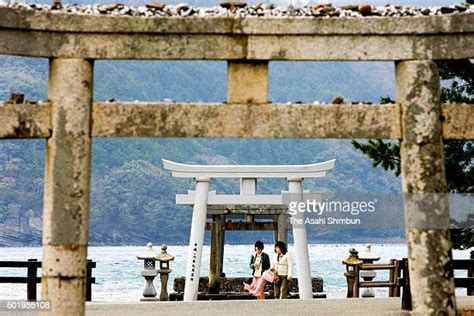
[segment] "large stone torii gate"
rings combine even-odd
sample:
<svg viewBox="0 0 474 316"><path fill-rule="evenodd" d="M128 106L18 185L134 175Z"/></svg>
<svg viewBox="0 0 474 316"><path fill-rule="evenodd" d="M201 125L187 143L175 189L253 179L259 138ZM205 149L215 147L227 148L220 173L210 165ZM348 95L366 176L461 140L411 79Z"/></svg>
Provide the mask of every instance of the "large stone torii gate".
<svg viewBox="0 0 474 316"><path fill-rule="evenodd" d="M197 300L204 237L208 206L221 207L225 206L244 207L251 205L255 207L277 206L280 210L278 222L285 226L284 202L281 194L265 195L257 194L257 179L266 178L286 178L288 182L288 192L294 196L303 195L302 182L304 178L315 178L324 177L328 171L334 168L335 160L328 161L320 163L304 165L193 165L177 163L163 159L164 168L171 171L174 177L193 178L196 182L196 191L190 191L185 195L176 195L177 204L193 205L192 223L190 235L184 297L184 301ZM313 298L308 250L308 245L306 229L304 225L293 226L294 252L296 263L300 299ZM240 182L240 195L218 195L213 191L209 191L211 178L238 178ZM218 271L213 270L208 281L212 284ZM297 216L304 216L300 212Z"/></svg>
<svg viewBox="0 0 474 316"><path fill-rule="evenodd" d="M153 17L142 17L56 13L0 7L0 54L9 55L49 58L48 101L40 103L0 103L0 138L47 138L47 156L44 188L42 298L52 301L54 315L83 315L85 311L86 260L88 243L91 141L93 137L239 137L272 138L375 138L401 140L401 169L403 192L417 194L446 192L445 162L442 141L456 139L474 139L474 106L467 104L442 104L440 100L440 83L436 60L474 58L474 13L405 17L321 18ZM228 65L227 103L110 102L93 102L93 75L94 61L103 59L198 60L225 60ZM395 61L397 103L381 105L367 104L273 104L268 101L268 70L274 60L299 61ZM427 229L406 225L413 309L416 314L453 314L456 308L449 228ZM445 201L430 200L404 201L405 218L425 216L444 222L449 222L449 210ZM422 206L431 204L440 206L434 211Z"/></svg>

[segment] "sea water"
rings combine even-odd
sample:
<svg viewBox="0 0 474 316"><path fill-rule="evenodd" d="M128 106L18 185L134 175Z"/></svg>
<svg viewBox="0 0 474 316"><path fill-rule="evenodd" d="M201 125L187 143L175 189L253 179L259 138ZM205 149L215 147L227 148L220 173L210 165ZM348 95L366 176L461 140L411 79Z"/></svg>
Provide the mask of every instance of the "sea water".
<svg viewBox="0 0 474 316"><path fill-rule="evenodd" d="M116 302L137 301L142 297L145 281L140 273L143 268L143 260L138 260L136 256L144 252L146 247L129 246L105 247L88 247L88 258L97 262L97 266L93 271L93 275L96 279L96 284L92 285L92 301L109 301ZM341 261L348 256L348 249L353 247L361 253L365 250L365 245L324 245L314 244L309 246L310 263L313 277L318 276L324 278L324 290L329 298L338 298L345 297L347 292L347 284L344 276L345 268ZM225 245L224 266L224 271L228 277L250 277L251 271L249 267L249 262L253 249L253 245ZM186 270L187 246L168 246L168 253L174 255L176 259L169 264L172 270L167 290L172 293L172 281L174 277L184 275ZM0 260L26 260L32 258L41 259L41 247L24 247L22 248L0 248ZM401 259L407 256L407 250L406 245L381 245L376 244L372 246L372 250L381 257L379 263L388 263L390 259ZM0 284L0 300L15 299L26 299L26 284ZM0 268L0 276L26 276L26 269L20 269ZM201 276L207 276L209 265L209 246L204 246ZM454 259L468 259L470 254L469 250L454 250ZM377 288L375 292L377 297L388 297L388 289ZM377 271L377 280L388 280L388 271ZM457 289L457 295L466 295L466 289ZM160 283L157 277L154 283L158 293ZM265 251L271 255L273 249L269 244ZM160 251L160 246L154 246L155 253ZM40 297L40 285L38 285L38 300ZM455 276L463 276L461 271ZM293 268L295 271L295 263L293 258ZM291 244L288 251L292 253ZM293 276L297 276L296 270Z"/></svg>

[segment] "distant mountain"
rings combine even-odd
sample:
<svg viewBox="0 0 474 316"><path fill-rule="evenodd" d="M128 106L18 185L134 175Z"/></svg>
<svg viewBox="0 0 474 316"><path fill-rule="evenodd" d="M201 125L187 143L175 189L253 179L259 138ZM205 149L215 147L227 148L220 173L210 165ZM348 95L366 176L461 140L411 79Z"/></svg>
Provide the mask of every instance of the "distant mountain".
<svg viewBox="0 0 474 316"><path fill-rule="evenodd" d="M220 61L95 61L95 100L108 100L106 99L153 101L169 98L175 101L191 101L220 102L226 99L226 62ZM311 103L315 101L329 102L334 97L340 95L354 101L366 101L377 102L381 96L389 95L394 97L394 65L389 62L270 62L270 82L269 87L270 99L275 102L301 101ZM28 99L47 99L47 59L0 56L0 99L7 99L10 93L19 91L26 94Z"/></svg>

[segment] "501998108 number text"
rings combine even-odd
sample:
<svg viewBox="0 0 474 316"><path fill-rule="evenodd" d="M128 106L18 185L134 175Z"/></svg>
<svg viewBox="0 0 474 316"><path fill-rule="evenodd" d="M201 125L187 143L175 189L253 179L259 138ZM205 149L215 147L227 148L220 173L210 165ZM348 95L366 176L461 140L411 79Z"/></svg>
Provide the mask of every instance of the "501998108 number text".
<svg viewBox="0 0 474 316"><path fill-rule="evenodd" d="M34 301L12 300L6 300L4 301L0 301L0 311L26 310L51 310L51 302L49 301Z"/></svg>

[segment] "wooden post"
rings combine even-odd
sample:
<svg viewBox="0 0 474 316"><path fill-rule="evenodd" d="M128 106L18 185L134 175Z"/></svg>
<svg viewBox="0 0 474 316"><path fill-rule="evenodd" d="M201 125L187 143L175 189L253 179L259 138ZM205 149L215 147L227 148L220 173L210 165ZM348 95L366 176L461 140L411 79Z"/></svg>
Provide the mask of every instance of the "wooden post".
<svg viewBox="0 0 474 316"><path fill-rule="evenodd" d="M412 297L411 292L410 279L409 264L407 258L402 259L402 273L404 282L403 286L402 301L402 310L407 310L411 311L412 309Z"/></svg>
<svg viewBox="0 0 474 316"><path fill-rule="evenodd" d="M222 224L221 215L212 215L211 234L211 245L210 256L209 279L208 290L209 294L218 294L219 292L220 266L219 268L220 258L220 249L219 236L222 229L221 222Z"/></svg>
<svg viewBox="0 0 474 316"><path fill-rule="evenodd" d="M37 299L37 285L36 281L37 275L37 264L36 266L37 259L28 259L29 264L27 270L27 300L30 301L36 301Z"/></svg>
<svg viewBox="0 0 474 316"><path fill-rule="evenodd" d="M354 268L354 273L355 275L353 289L353 298L359 298L360 286L360 265L355 265Z"/></svg>
<svg viewBox="0 0 474 316"><path fill-rule="evenodd" d="M276 223L276 227L277 226L275 230L273 230L273 235L274 243L275 243L279 240L278 237L278 215L272 217L273 221L273 223Z"/></svg>
<svg viewBox="0 0 474 316"><path fill-rule="evenodd" d="M87 262L87 273L86 278L87 276L86 283L87 281L86 288L86 301L92 301L92 272L93 264L92 260L88 259Z"/></svg>
<svg viewBox="0 0 474 316"><path fill-rule="evenodd" d="M277 238L280 242L281 241L285 242L285 244L288 244L288 228L287 217L284 210L283 213L278 215L278 221Z"/></svg>
<svg viewBox="0 0 474 316"><path fill-rule="evenodd" d="M221 215L221 228L219 232L219 250L220 248L219 255L219 276L221 277L225 277L225 273L223 271L224 252L225 246L225 215Z"/></svg>
<svg viewBox="0 0 474 316"><path fill-rule="evenodd" d="M467 271L467 277L474 278L474 268L472 264L471 264L469 269ZM473 288L472 286L467 288L467 295L470 296L474 296L474 286ZM470 252L470 259L473 260L474 260L474 250Z"/></svg>
<svg viewBox="0 0 474 316"><path fill-rule="evenodd" d="M447 189L445 170L444 150L442 140L440 92L440 81L436 63L432 61L402 61L397 64L397 101L401 106L402 118L401 167L404 197L405 218L408 247L413 309L415 314L454 314L456 310L455 304L454 283L449 225L449 211L446 193Z"/></svg>
<svg viewBox="0 0 474 316"><path fill-rule="evenodd" d="M52 134L47 143L47 151L45 179L43 221L42 299L51 301L53 315L84 315L86 294L86 272L89 214L91 123L93 68L92 62L84 59L65 59L57 58L50 61L48 96L51 103Z"/></svg>
<svg viewBox="0 0 474 316"><path fill-rule="evenodd" d="M389 297L394 297L394 296L396 285L397 280L396 279L395 269L396 265L396 259L391 259L389 264L395 267L389 269L389 283L391 283L394 285L390 287L388 291Z"/></svg>
<svg viewBox="0 0 474 316"><path fill-rule="evenodd" d="M400 261L398 260L394 260L395 267L394 272L394 277L395 285L393 295L395 297L400 297L400 282L399 280L401 275L400 266Z"/></svg>

